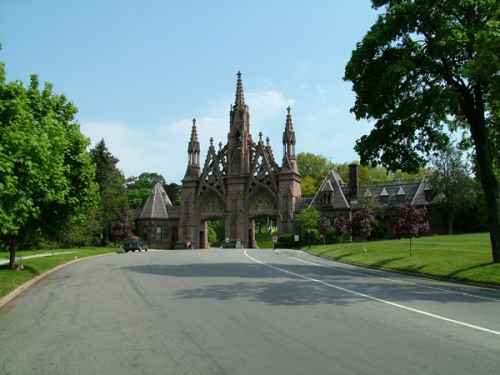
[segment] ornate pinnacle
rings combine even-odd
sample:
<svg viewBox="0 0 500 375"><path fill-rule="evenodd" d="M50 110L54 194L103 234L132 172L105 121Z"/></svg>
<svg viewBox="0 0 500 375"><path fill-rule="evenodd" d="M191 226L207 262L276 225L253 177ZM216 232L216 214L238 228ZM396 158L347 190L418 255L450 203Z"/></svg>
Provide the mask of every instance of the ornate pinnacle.
<svg viewBox="0 0 500 375"><path fill-rule="evenodd" d="M237 82L236 96L235 103L235 107L244 107L245 105L243 90L243 87L241 77L241 72L239 71L238 70L237 77L238 75Z"/></svg>

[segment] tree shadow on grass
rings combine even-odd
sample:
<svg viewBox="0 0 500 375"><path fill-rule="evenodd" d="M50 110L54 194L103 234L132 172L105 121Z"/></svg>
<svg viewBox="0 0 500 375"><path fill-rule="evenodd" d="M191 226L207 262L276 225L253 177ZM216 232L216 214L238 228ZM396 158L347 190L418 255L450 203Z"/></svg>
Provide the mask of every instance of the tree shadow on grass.
<svg viewBox="0 0 500 375"><path fill-rule="evenodd" d="M458 275L463 272L471 270L478 269L488 266L490 266L494 263L490 262L486 262L488 263L484 263L468 267L453 271L448 274L446 274L446 277L453 278L457 278Z"/></svg>

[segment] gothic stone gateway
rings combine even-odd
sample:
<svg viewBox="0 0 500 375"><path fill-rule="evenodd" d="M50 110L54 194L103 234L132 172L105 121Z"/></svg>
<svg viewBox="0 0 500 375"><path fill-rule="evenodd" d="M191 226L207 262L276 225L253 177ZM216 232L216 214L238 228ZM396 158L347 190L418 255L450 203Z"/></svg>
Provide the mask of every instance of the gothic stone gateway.
<svg viewBox="0 0 500 375"><path fill-rule="evenodd" d="M183 197L180 208L179 219L179 238L175 248L183 248L186 241L191 241L194 248L206 248L210 246L207 239L207 220L221 219L225 221L225 238L227 247L255 247L254 220L260 217L276 217L279 233L294 232L294 215L296 203L301 196L300 176L298 170L295 152L296 140L289 107L283 134L283 159L280 167L276 162L268 138L264 142L260 133L258 140L254 141L250 133L250 116L248 107L245 103L240 71L238 72L235 102L230 111L230 126L227 143L224 147L221 142L216 149L211 138L205 162L202 169L200 163L200 147L195 120L193 120L191 136L188 146L188 166L182 182Z"/></svg>

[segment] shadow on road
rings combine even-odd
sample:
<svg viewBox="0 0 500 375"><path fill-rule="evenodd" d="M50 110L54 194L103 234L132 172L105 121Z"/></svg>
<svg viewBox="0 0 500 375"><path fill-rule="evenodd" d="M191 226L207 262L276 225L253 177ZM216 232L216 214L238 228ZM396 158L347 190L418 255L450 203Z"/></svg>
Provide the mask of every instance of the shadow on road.
<svg viewBox="0 0 500 375"><path fill-rule="evenodd" d="M425 286L426 280L411 279L413 283L407 283L407 276L398 274L382 275L373 273L368 270L361 270L357 272L347 271L340 268L332 268L310 265L271 264L267 266L259 264L235 263L195 263L191 264L163 265L136 265L125 267L126 270L165 278L156 284L158 288L157 293L161 293L162 285L169 285L169 278L184 278L183 284L190 286L175 293L178 299L211 299L223 301L240 298L252 301L257 301L272 305L290 306L324 304L341 305L370 301L377 298L399 303L411 301L433 301L439 303L462 302L470 303L485 302L485 299L464 295L460 285L434 286Z"/></svg>

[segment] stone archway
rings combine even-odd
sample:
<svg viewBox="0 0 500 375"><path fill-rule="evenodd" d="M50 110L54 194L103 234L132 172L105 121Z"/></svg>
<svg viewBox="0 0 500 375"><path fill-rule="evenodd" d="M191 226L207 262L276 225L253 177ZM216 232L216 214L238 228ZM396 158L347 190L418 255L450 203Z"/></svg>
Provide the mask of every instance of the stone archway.
<svg viewBox="0 0 500 375"><path fill-rule="evenodd" d="M180 208L180 224L178 248L183 247L183 242L192 239L198 247L207 246L207 234L206 221L210 218L222 218L225 223L225 237L229 240L224 246L231 247L241 246L251 247L254 240L253 218L265 215L277 217L279 232L293 232L294 222L295 203L301 197L300 181L295 154L295 137L289 107L283 134L283 158L281 166L276 163L268 138L264 141L261 133L256 142L250 134L250 114L244 99L241 74L238 73L235 104L231 106L228 139L225 147L220 142L217 148L211 138L203 169L200 164L200 147L195 119L192 127L191 138L188 144L188 166L182 184L183 197Z"/></svg>
<svg viewBox="0 0 500 375"><path fill-rule="evenodd" d="M198 235L195 244L195 246L202 249L209 248L210 244L208 240L208 233L207 222L210 220L224 219L225 217L224 209L225 205L220 195L214 192L206 192L204 199L200 202L199 213L197 216L198 227L197 232Z"/></svg>
<svg viewBox="0 0 500 375"><path fill-rule="evenodd" d="M278 203L277 199L272 192L264 188L260 188L249 197L246 211L248 219L247 242L249 247L256 247L255 220L261 218L272 218L276 220L278 216Z"/></svg>

